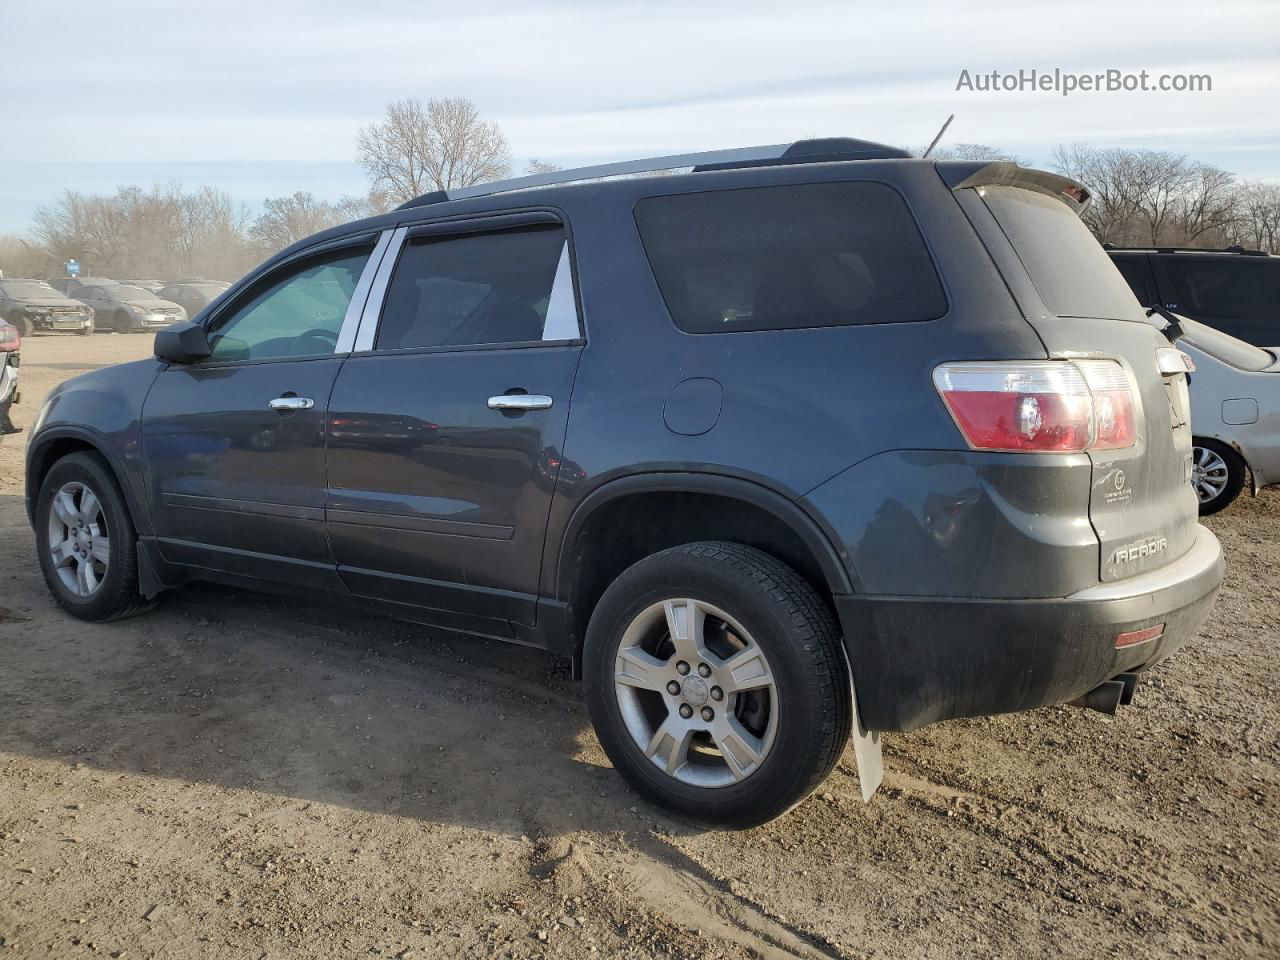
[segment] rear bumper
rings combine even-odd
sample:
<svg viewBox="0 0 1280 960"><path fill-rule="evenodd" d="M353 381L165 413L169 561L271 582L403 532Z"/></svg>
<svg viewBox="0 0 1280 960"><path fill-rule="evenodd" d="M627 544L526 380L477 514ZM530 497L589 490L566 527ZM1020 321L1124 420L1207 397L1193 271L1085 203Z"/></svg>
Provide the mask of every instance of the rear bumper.
<svg viewBox="0 0 1280 960"><path fill-rule="evenodd" d="M1070 701L1120 673L1145 669L1171 654L1196 632L1212 607L1225 572L1221 548L1214 534L1202 525L1191 549L1177 561L1151 573L1086 589L1062 599L1006 600L851 595L835 597L854 674L862 724L873 730L908 731L939 720L1004 713ZM1116 650L1116 635L1164 623L1160 638Z"/></svg>

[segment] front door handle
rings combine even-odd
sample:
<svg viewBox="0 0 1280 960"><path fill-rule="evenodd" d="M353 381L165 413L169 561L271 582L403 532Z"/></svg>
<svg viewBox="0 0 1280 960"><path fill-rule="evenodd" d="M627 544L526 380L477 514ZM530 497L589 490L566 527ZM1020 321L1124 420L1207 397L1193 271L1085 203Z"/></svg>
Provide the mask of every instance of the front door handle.
<svg viewBox="0 0 1280 960"><path fill-rule="evenodd" d="M510 394L490 397L487 402L488 408L494 410L506 410L521 411L547 409L553 406L553 398L544 395Z"/></svg>
<svg viewBox="0 0 1280 960"><path fill-rule="evenodd" d="M294 396L284 396L270 400L268 406L273 410L280 412L311 410L314 406L314 399Z"/></svg>

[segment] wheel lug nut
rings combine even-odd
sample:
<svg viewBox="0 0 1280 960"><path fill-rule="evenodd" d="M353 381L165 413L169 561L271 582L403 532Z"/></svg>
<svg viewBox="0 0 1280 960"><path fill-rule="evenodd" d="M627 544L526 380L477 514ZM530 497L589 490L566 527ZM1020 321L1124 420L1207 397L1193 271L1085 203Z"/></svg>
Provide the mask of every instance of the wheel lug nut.
<svg viewBox="0 0 1280 960"><path fill-rule="evenodd" d="M675 695L679 693L681 688L680 684L673 680L667 684L667 689L670 694Z"/></svg>
<svg viewBox="0 0 1280 960"><path fill-rule="evenodd" d="M723 699L723 692L721 688L717 686L713 686L710 691L710 695L713 700L719 701Z"/></svg>
<svg viewBox="0 0 1280 960"><path fill-rule="evenodd" d="M704 706L701 711L702 720L709 722L713 720L714 716L714 711L708 706Z"/></svg>
<svg viewBox="0 0 1280 960"><path fill-rule="evenodd" d="M679 708L679 712L682 718L688 719L692 716L693 710L689 704L681 704Z"/></svg>
<svg viewBox="0 0 1280 960"><path fill-rule="evenodd" d="M698 672L703 678L710 676L712 671L709 665L705 663L700 663L698 666Z"/></svg>
<svg viewBox="0 0 1280 960"><path fill-rule="evenodd" d="M688 663L680 660L676 665L677 672L682 675L686 675L690 672L690 667Z"/></svg>

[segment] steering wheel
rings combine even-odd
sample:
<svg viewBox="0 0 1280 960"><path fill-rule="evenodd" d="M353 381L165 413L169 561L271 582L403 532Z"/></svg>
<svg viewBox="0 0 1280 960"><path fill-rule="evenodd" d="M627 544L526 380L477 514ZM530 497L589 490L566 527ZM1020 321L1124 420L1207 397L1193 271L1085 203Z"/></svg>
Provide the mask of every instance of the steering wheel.
<svg viewBox="0 0 1280 960"><path fill-rule="evenodd" d="M337 333L323 328L317 328L305 332L297 336L294 343L294 355L305 355L313 353L324 353L333 352L337 343Z"/></svg>

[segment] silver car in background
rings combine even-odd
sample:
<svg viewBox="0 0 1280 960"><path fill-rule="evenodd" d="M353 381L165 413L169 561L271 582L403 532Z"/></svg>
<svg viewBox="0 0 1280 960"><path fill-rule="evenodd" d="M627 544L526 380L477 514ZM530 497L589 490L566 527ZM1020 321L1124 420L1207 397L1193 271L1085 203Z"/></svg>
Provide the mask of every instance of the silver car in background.
<svg viewBox="0 0 1280 960"><path fill-rule="evenodd" d="M1202 516L1227 508L1251 477L1251 491L1255 496L1262 487L1280 484L1280 357L1275 352L1252 345L1213 328L1184 317L1178 319L1185 334L1176 345L1193 359L1196 369L1190 376L1190 389L1193 442L1192 483L1199 499Z"/></svg>
<svg viewBox="0 0 1280 960"><path fill-rule="evenodd" d="M161 298L149 290L124 284L81 286L71 295L94 309L99 331L114 331L120 333L141 332L165 327L177 321L185 321L188 317L187 312L178 304Z"/></svg>

